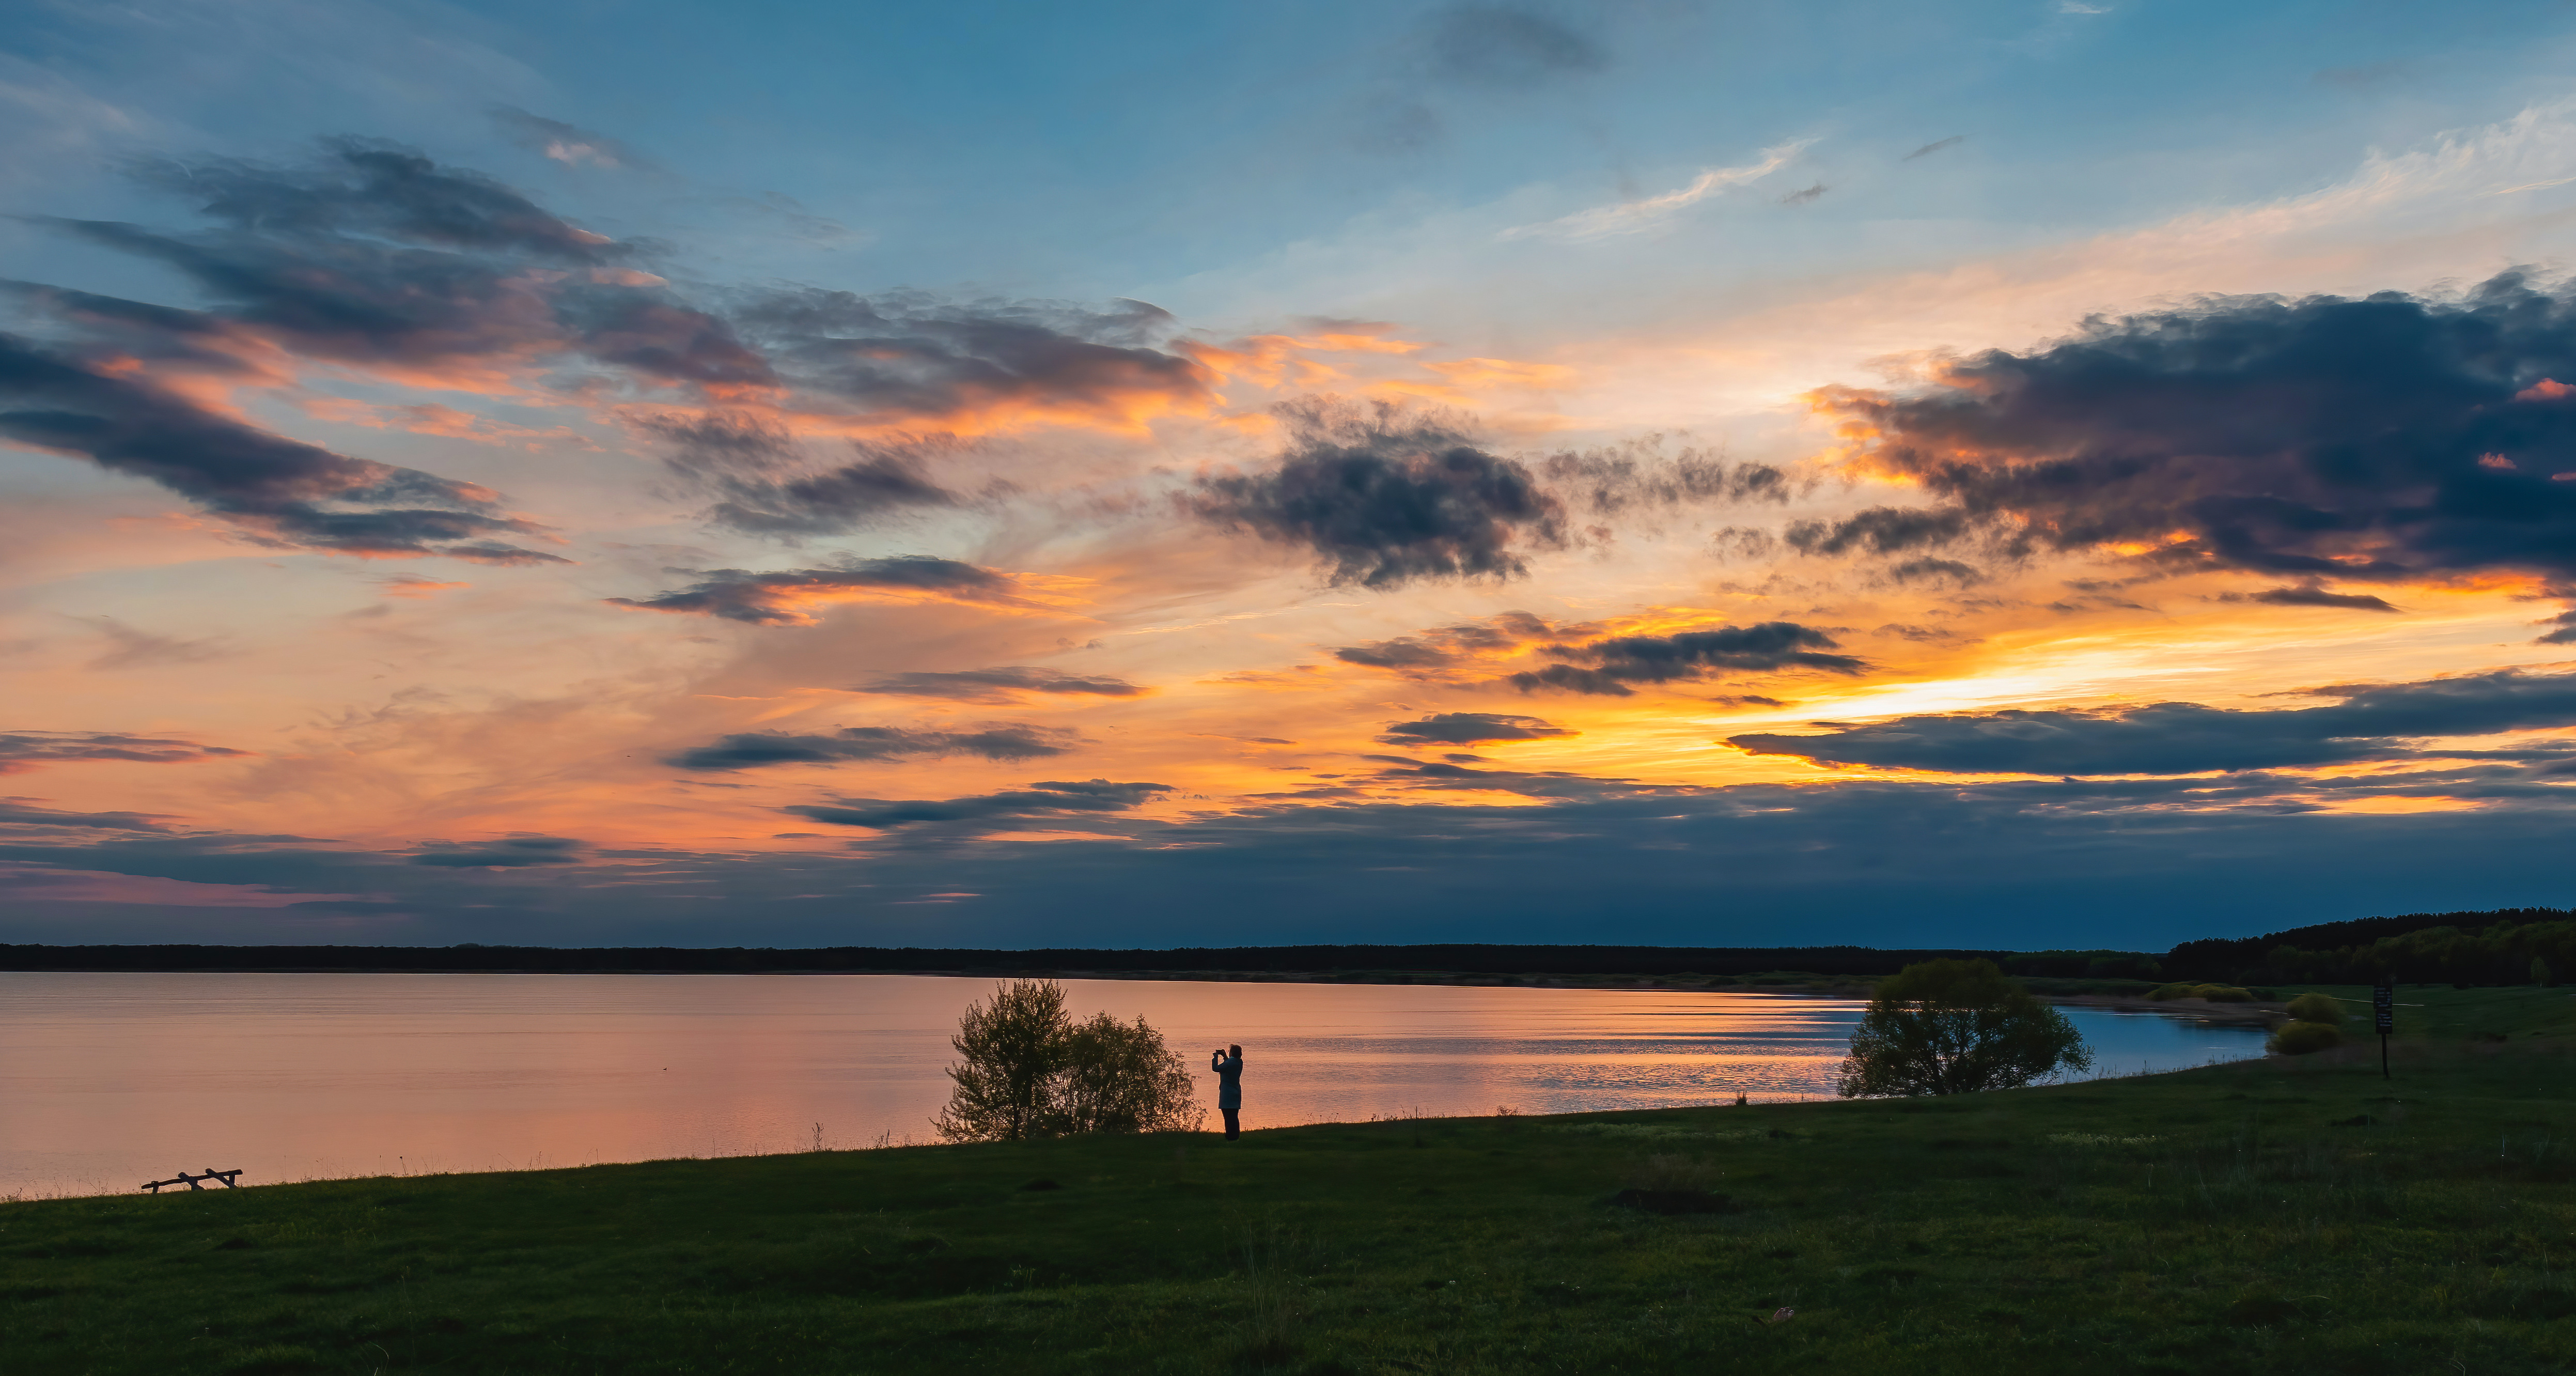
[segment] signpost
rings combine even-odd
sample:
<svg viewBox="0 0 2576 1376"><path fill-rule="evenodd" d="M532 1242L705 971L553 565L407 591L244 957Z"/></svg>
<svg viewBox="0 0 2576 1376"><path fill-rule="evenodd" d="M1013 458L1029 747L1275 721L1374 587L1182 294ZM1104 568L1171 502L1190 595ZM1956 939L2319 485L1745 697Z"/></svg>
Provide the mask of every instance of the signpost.
<svg viewBox="0 0 2576 1376"><path fill-rule="evenodd" d="M2373 988L2373 1003L2376 1028L2382 1043L2383 1080L2390 1079L2388 1057L2388 1039L2393 1030L2394 1014L2394 983L2384 980Z"/></svg>

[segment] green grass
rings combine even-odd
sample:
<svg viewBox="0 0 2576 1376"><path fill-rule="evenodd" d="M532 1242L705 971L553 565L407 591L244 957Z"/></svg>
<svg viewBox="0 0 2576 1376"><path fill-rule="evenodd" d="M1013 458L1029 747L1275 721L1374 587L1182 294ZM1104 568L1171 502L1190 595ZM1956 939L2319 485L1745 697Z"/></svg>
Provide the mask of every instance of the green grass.
<svg viewBox="0 0 2576 1376"><path fill-rule="evenodd" d="M2029 1371L2536 1373L2576 1367L2576 1000L2565 990L2408 989L2394 1082L2380 1080L2375 1042L2322 1056L1960 1099L1358 1124L1255 1132L1240 1143L1170 1136L693 1161L510 1174L389 1179L0 1205L0 1368L14 1373L1253 1372ZM1695 1176L1731 1201L1728 1213L1661 1217L1609 1204L1622 1186Z"/></svg>

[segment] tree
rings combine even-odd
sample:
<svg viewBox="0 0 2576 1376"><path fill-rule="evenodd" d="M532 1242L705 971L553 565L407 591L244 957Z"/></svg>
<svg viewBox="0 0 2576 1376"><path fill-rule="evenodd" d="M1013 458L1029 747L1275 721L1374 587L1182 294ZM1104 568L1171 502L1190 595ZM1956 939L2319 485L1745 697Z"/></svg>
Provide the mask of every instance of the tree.
<svg viewBox="0 0 2576 1376"><path fill-rule="evenodd" d="M1179 1056L1168 1051L1161 1035L1141 1018L1122 1024L1105 1012L1071 1030L1066 1040L1065 1068L1057 1086L1056 1111L1061 1132L1139 1132L1194 1129L1205 1117L1196 1102L1192 1077Z"/></svg>
<svg viewBox="0 0 2576 1376"><path fill-rule="evenodd" d="M1142 1018L1123 1024L1105 1013L1079 1025L1065 1012L1063 988L1051 980L1017 980L997 987L990 1002L971 1002L951 1043L962 1059L947 1071L954 1085L951 1100L934 1120L934 1128L949 1141L999 1141L1087 1132L1140 1132L1191 1129L1203 1119L1185 1063Z"/></svg>
<svg viewBox="0 0 2576 1376"><path fill-rule="evenodd" d="M1061 986L1051 981L1018 980L997 987L990 1003L970 1002L951 1045L963 1059L947 1069L954 1086L950 1102L934 1120L934 1128L949 1141L1017 1140L1048 1134L1053 1103L1052 1083L1064 1066L1065 1034L1070 1025Z"/></svg>
<svg viewBox="0 0 2576 1376"><path fill-rule="evenodd" d="M1957 1094L2018 1087L2061 1070L2089 1070L2093 1059L2070 1020L2008 979L1992 961L1945 959L1913 964L1878 985L1854 1035L1839 1076L1838 1092L1845 1097Z"/></svg>

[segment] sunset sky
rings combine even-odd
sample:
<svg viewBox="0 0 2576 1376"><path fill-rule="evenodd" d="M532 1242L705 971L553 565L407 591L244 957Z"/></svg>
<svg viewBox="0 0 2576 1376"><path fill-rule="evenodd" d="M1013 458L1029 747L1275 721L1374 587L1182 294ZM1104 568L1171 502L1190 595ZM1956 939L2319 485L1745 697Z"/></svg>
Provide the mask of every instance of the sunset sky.
<svg viewBox="0 0 2576 1376"><path fill-rule="evenodd" d="M1116 946L1451 940L2142 948L2385 912L2576 902L2576 285L2576 13L2559 4L1814 3L1127 5L38 0L0 42L0 941Z"/></svg>

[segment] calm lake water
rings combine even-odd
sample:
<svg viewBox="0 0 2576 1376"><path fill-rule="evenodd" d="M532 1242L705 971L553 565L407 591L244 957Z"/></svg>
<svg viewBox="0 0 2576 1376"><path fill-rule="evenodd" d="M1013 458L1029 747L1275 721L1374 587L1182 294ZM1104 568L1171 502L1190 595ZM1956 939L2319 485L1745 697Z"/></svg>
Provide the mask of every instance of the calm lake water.
<svg viewBox="0 0 2576 1376"><path fill-rule="evenodd" d="M753 976L73 974L0 973L0 1193L33 1197L127 1191L180 1170L244 1168L244 1184L363 1175L516 1169L930 1141L958 1013L992 981L916 976ZM1412 1113L1569 1112L1827 1095L1859 1004L1766 995L1405 986L1066 981L1073 1011L1145 1017L1195 1063L1203 1102L1214 1102L1207 1048L1244 1044L1247 1128ZM2262 1033L2165 1017L2069 1009L2107 1074L2176 1068L2260 1054Z"/></svg>

